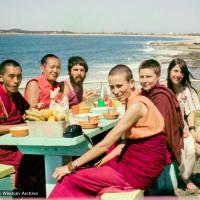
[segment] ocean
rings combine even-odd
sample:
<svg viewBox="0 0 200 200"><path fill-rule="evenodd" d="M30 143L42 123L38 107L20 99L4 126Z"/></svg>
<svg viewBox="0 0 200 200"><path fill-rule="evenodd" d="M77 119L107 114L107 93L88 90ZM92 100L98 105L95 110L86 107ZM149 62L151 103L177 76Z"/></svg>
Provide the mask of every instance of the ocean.
<svg viewBox="0 0 200 200"><path fill-rule="evenodd" d="M170 42L183 40L184 39L161 37L132 36L102 35L0 35L0 62L6 59L14 59L22 65L23 71L23 85L29 79L40 74L40 59L46 54L51 53L56 55L61 59L62 69L60 79L64 79L67 75L67 61L70 56L80 56L86 59L88 63L89 69L86 81L101 80L107 80L107 74L110 68L111 68L117 64L126 64L133 70L134 78L138 81L138 66L141 61L148 58L157 58L160 53L149 44L156 42ZM161 79L166 79L166 70L167 66L163 64ZM169 56L178 53L166 51L168 52Z"/></svg>

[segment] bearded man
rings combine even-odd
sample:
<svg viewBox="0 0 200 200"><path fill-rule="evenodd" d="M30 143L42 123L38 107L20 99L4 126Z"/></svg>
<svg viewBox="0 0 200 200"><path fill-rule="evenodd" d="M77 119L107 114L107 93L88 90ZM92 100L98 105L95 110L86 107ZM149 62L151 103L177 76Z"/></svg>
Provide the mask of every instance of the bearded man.
<svg viewBox="0 0 200 200"><path fill-rule="evenodd" d="M68 69L69 79L65 80L64 83L64 95L67 96L68 96L69 102L69 106L71 107L80 103L83 101L85 101L90 97L94 95L96 93L92 90L88 90L87 92L83 92L83 83L85 79L87 71L88 71L88 66L86 60L85 61L82 57L76 56L72 56L74 57L70 57L68 61Z"/></svg>

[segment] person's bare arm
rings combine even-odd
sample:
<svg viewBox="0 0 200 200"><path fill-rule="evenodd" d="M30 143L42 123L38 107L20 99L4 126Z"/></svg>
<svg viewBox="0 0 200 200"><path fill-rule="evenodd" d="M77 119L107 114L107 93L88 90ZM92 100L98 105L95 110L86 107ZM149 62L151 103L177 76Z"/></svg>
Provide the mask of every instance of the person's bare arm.
<svg viewBox="0 0 200 200"><path fill-rule="evenodd" d="M188 122L188 126L191 127L195 127L195 113L193 110L187 117ZM195 130L195 128L193 129L191 129L190 132L195 140L196 140L197 134Z"/></svg>
<svg viewBox="0 0 200 200"><path fill-rule="evenodd" d="M26 91L27 96L27 100L30 105L30 107L37 107L40 102L39 101L40 90L38 85L37 81L33 81L35 80L31 81L30 81L27 86Z"/></svg>
<svg viewBox="0 0 200 200"><path fill-rule="evenodd" d="M197 156L199 157L200 155L200 134L196 132L196 130L194 129L192 129L191 128L190 133L193 137L195 141L195 151ZM195 113L194 111L190 113L187 118L188 122L188 126L191 127L195 127Z"/></svg>
<svg viewBox="0 0 200 200"><path fill-rule="evenodd" d="M146 114L147 110L146 106L144 104L140 103L134 103L126 112L122 118L118 123L105 137L102 141L97 144L87 152L73 162L77 162L77 167L79 167L83 165L104 153L110 148L112 144L116 143L121 137L124 133L127 130L136 122L142 117ZM71 171L68 165L67 165L60 167L56 168L53 174L53 177L58 180L59 180L65 175L72 172Z"/></svg>
<svg viewBox="0 0 200 200"><path fill-rule="evenodd" d="M122 150L123 149L125 145L124 143L121 143L119 144L108 154L104 157L103 158L100 163L99 163L96 165L94 166L99 167L103 165L108 162L108 161L121 154Z"/></svg>

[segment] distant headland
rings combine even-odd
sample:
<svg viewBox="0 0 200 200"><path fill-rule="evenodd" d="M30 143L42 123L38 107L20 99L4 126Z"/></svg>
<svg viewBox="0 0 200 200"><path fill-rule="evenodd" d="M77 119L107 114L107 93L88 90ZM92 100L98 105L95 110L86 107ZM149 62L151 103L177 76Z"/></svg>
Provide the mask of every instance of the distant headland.
<svg viewBox="0 0 200 200"><path fill-rule="evenodd" d="M64 31L39 31L31 30L13 29L0 29L0 35L9 34L35 34L52 35L123 35L143 36L180 36L200 36L200 33L172 33L174 32L166 33L145 33L135 32L137 33L131 32L80 32Z"/></svg>

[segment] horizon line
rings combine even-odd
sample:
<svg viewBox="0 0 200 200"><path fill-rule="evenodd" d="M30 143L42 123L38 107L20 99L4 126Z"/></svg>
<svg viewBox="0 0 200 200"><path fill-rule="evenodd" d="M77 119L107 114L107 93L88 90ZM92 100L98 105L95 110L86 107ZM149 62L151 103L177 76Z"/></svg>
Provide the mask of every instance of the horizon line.
<svg viewBox="0 0 200 200"><path fill-rule="evenodd" d="M66 34L64 33L71 34L113 34L130 35L200 35L200 32L184 33L179 33L171 32L165 33L151 32L145 33L147 32L137 32L119 31L108 32L106 31L87 31L83 32L75 31L55 30L29 30L23 29L13 28L11 29L0 29L0 33L45 33L62 34Z"/></svg>

